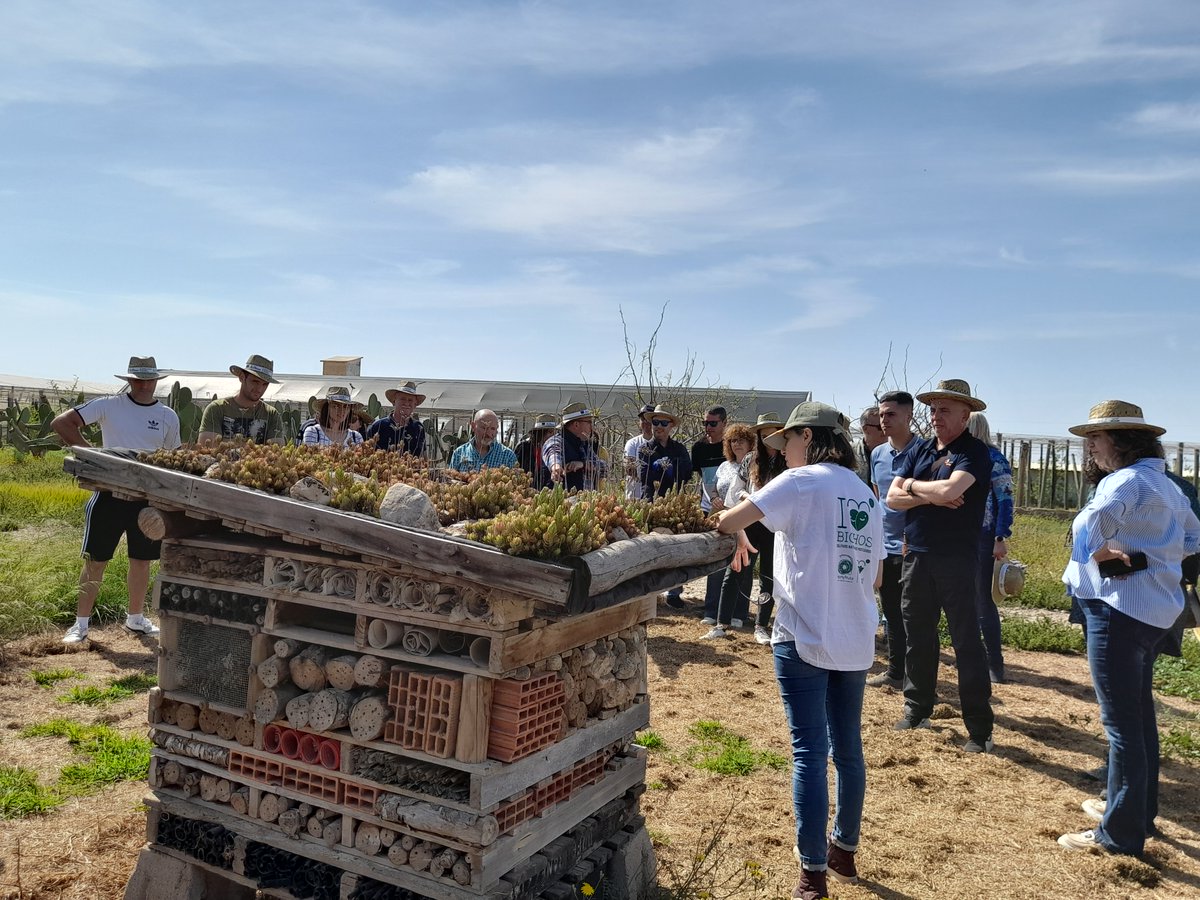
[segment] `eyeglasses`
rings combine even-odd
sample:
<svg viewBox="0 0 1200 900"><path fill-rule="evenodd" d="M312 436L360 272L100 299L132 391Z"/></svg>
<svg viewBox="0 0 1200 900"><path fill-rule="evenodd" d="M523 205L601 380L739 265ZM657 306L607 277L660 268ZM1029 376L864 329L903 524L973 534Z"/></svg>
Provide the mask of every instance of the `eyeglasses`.
<svg viewBox="0 0 1200 900"><path fill-rule="evenodd" d="M705 420L703 423L704 427L709 428L713 428L717 427L722 423L718 420Z"/></svg>
<svg viewBox="0 0 1200 900"><path fill-rule="evenodd" d="M651 419L651 424L655 427L666 427L672 424L671 420L661 419Z"/></svg>

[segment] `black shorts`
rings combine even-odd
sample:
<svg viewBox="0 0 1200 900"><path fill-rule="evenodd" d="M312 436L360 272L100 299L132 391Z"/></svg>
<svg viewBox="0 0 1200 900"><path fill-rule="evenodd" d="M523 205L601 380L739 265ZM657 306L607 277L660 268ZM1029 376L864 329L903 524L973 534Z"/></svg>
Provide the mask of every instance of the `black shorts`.
<svg viewBox="0 0 1200 900"><path fill-rule="evenodd" d="M112 559L122 535L126 536L129 559L148 561L159 559L161 542L148 539L137 526L137 518L140 511L149 505L146 501L132 501L116 499L108 491L98 491L93 494L86 507L82 552L85 557L93 561L107 562Z"/></svg>

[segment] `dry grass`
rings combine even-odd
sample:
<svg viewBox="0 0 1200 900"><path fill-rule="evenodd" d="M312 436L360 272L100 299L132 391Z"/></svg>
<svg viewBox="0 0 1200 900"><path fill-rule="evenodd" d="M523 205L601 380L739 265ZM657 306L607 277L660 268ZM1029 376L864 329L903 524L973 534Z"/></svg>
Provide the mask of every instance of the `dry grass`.
<svg viewBox="0 0 1200 900"><path fill-rule="evenodd" d="M863 719L869 782L859 863L863 884L834 887L834 898L1077 898L1188 898L1200 895L1200 767L1171 759L1163 764L1160 826L1165 837L1149 842L1147 860L1067 854L1053 843L1061 832L1088 827L1078 804L1099 789L1079 773L1098 764L1104 744L1083 658L1012 650L1006 652L1012 683L996 689L997 751L991 756L967 756L957 749L966 736L954 709L953 669L941 686L942 704L932 730L897 734L890 729L900 711L900 694L886 690L869 690ZM701 641L698 620L663 607L650 629L652 727L666 745L652 751L643 805L660 860L660 882L665 894L693 869L697 853L723 823L724 833L709 856L710 869L685 897L761 898L789 897L795 880L789 772L760 768L748 776L722 776L694 767L686 752L697 741L687 730L699 720L717 720L760 750L788 755L788 740L768 648L755 644L745 631L728 641ZM52 814L2 823L0 830L0 900L114 900L121 897L144 837L143 784L126 783L70 803ZM114 626L94 631L91 650L63 653L56 633L6 645L7 666L0 674L0 764L31 766L48 777L72 759L64 739L19 739L19 727L66 714L84 723L105 722L132 734L145 728L143 695L102 710L54 703L56 688L37 688L29 671L70 666L95 684L155 668L150 647ZM1200 704L1173 697L1166 702L1174 716L1200 716Z"/></svg>

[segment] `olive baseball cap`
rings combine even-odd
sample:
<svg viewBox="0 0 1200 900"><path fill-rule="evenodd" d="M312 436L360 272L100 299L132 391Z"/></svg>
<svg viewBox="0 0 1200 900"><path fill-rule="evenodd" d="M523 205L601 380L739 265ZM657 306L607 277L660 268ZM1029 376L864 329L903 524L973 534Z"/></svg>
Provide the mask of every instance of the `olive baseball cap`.
<svg viewBox="0 0 1200 900"><path fill-rule="evenodd" d="M817 401L807 401L795 406L783 428L763 437L764 444L782 452L786 443L786 433L793 428L814 427L830 428L835 432L848 440L850 423L847 417L834 407Z"/></svg>

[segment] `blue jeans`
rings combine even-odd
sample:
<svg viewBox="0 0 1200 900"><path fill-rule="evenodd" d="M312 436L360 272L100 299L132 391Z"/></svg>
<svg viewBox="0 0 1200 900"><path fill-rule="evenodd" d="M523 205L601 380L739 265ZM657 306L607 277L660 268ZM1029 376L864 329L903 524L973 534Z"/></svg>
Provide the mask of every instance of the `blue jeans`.
<svg viewBox="0 0 1200 900"><path fill-rule="evenodd" d="M1086 619L1088 661L1109 745L1107 805L1103 820L1095 830L1097 842L1112 852L1141 855L1146 835L1154 830L1154 820L1158 811L1159 741L1152 691L1153 666L1157 646L1167 631L1133 619L1099 599L1079 599Z"/></svg>
<svg viewBox="0 0 1200 900"><path fill-rule="evenodd" d="M753 564L744 566L739 572L734 572L732 567L726 567L720 589L718 609L715 617L720 625L730 625L733 618L745 621L749 615L750 594L753 583Z"/></svg>
<svg viewBox="0 0 1200 900"><path fill-rule="evenodd" d="M985 532L979 550L978 589L976 601L979 624L986 653L989 670L999 678L1004 678L1004 666L1001 635L1001 619L992 595L992 586L995 561L994 557L995 541L991 532Z"/></svg>
<svg viewBox="0 0 1200 900"><path fill-rule="evenodd" d="M704 605L704 616L716 619L719 611L722 585L725 577L725 569L709 574L706 578L706 585Z"/></svg>
<svg viewBox="0 0 1200 900"><path fill-rule="evenodd" d="M827 868L827 846L826 829L829 813L827 766L831 746L836 775L836 802L832 838L843 849L855 852L859 843L866 782L866 772L861 739L861 716L867 671L832 671L813 666L800 659L793 641L772 644L776 674L792 738L793 762L793 799L797 839L803 868L820 872Z"/></svg>

